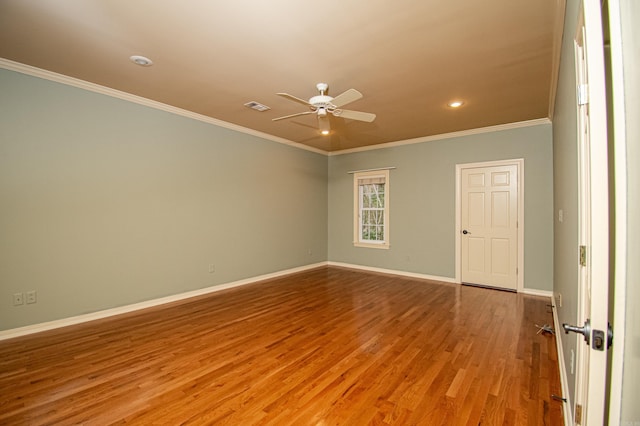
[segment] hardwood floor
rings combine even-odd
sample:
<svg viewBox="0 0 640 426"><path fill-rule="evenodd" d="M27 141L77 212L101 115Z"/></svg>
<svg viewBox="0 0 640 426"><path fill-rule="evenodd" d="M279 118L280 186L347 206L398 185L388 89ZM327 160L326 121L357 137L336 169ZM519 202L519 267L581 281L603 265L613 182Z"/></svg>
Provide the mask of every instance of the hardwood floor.
<svg viewBox="0 0 640 426"><path fill-rule="evenodd" d="M382 425L562 425L562 406L549 395L561 395L555 340L550 334L539 334L535 324L554 324L548 299L500 291L382 275L337 268L322 268L134 313L0 342L0 425L104 424L355 425L375 424Z"/></svg>

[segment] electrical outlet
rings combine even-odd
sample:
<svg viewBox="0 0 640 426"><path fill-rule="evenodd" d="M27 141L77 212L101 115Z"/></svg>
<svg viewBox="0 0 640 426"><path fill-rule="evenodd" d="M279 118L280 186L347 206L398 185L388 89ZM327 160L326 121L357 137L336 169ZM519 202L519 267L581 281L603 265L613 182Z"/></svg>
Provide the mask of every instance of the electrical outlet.
<svg viewBox="0 0 640 426"><path fill-rule="evenodd" d="M209 264L208 271L210 273L215 273L215 265L213 264Z"/></svg>
<svg viewBox="0 0 640 426"><path fill-rule="evenodd" d="M312 249L308 249L307 254L310 256L312 256L313 252L312 253Z"/></svg>
<svg viewBox="0 0 640 426"><path fill-rule="evenodd" d="M37 294L35 290L31 290L33 291L27 291L26 294L26 303L29 304L33 304L37 302Z"/></svg>
<svg viewBox="0 0 640 426"><path fill-rule="evenodd" d="M16 306L23 305L24 303L23 293L14 293L13 296L13 305Z"/></svg>

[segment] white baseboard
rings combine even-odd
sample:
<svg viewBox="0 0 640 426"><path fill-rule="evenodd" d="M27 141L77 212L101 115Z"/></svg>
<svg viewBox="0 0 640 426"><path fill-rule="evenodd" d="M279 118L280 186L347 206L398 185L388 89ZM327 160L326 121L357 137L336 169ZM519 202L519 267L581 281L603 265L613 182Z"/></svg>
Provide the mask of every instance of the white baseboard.
<svg viewBox="0 0 640 426"><path fill-rule="evenodd" d="M413 278L425 279L444 282L451 283L456 283L455 278L428 275L397 270L393 270L346 263L329 261L327 264L330 266L342 267L347 268L367 271Z"/></svg>
<svg viewBox="0 0 640 426"><path fill-rule="evenodd" d="M552 300L553 300L553 293L552 291L533 289L529 288L525 288L520 292L523 294L537 296L546 297Z"/></svg>
<svg viewBox="0 0 640 426"><path fill-rule="evenodd" d="M454 278L438 276L366 266L348 263L327 261L289 269L205 288L119 307L104 310L22 327L0 331L0 341L12 338L54 329L118 315L208 294L265 280L284 276L324 266L333 266L406 277L430 280L458 284ZM553 298L552 292L533 289L524 289L522 293Z"/></svg>
<svg viewBox="0 0 640 426"><path fill-rule="evenodd" d="M561 386L562 392L562 396L567 399L563 404L564 425L573 425L572 404L569 393L567 372L560 333L562 332L562 328L560 326L557 314L555 303L552 303L553 307L552 308L553 314L556 343Z"/></svg>
<svg viewBox="0 0 640 426"><path fill-rule="evenodd" d="M37 324L6 330L0 331L0 341L8 339L54 329L118 315L165 304L212 293L261 281L292 274L328 265L326 261L317 263L289 269L236 281L178 294L114 308Z"/></svg>

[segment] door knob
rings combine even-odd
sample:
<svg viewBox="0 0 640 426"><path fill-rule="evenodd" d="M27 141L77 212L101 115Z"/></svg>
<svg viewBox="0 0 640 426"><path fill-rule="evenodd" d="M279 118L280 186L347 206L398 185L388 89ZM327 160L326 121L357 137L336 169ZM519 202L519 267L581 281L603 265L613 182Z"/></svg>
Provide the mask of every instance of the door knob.
<svg viewBox="0 0 640 426"><path fill-rule="evenodd" d="M564 323L562 326L566 334L570 332L574 332L583 335L585 341L589 346L590 342L590 336L591 332L590 321L591 320L587 319L582 327L575 326Z"/></svg>
<svg viewBox="0 0 640 426"><path fill-rule="evenodd" d="M466 235L466 234L470 234L472 233L468 232L466 229L461 232Z"/></svg>

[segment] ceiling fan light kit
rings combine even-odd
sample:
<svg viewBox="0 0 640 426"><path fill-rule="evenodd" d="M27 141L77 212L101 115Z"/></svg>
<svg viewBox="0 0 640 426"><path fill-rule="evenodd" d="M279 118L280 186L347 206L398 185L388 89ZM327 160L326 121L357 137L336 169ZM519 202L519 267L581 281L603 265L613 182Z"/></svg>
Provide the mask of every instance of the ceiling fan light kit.
<svg viewBox="0 0 640 426"><path fill-rule="evenodd" d="M328 135L330 132L330 124L329 119L330 118L326 117L326 112L322 119L319 115L318 119L319 129L321 134L324 135Z"/></svg>
<svg viewBox="0 0 640 426"><path fill-rule="evenodd" d="M303 104L309 107L310 111L293 114L272 119L273 121L277 121L303 115L314 114L318 117L320 134L326 135L330 133L330 126L329 115L355 120L367 122L375 121L376 115L371 113L350 110L338 109L342 106L362 98L363 96L360 92L354 89L349 89L334 98L326 94L329 85L325 83L318 83L316 87L320 94L312 97L307 101L287 93L276 93L278 95L295 102Z"/></svg>

